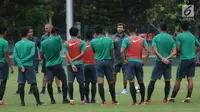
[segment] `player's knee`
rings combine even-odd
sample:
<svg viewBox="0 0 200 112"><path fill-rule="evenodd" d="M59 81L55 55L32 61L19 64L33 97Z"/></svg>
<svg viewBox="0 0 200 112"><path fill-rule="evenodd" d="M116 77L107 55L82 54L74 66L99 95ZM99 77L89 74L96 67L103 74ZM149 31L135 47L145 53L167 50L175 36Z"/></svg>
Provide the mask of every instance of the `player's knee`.
<svg viewBox="0 0 200 112"><path fill-rule="evenodd" d="M52 83L48 83L47 85L48 87L52 87Z"/></svg>
<svg viewBox="0 0 200 112"><path fill-rule="evenodd" d="M93 86L96 86L96 83L92 83Z"/></svg>
<svg viewBox="0 0 200 112"><path fill-rule="evenodd" d="M36 83L32 83L34 84L31 84L31 88L37 88L37 84Z"/></svg>
<svg viewBox="0 0 200 112"><path fill-rule="evenodd" d="M61 80L62 83L67 83L67 80Z"/></svg>
<svg viewBox="0 0 200 112"><path fill-rule="evenodd" d="M52 81L47 81L47 84L52 84L54 82Z"/></svg>
<svg viewBox="0 0 200 112"><path fill-rule="evenodd" d="M68 86L70 87L74 85L73 84L72 82L68 82Z"/></svg>
<svg viewBox="0 0 200 112"><path fill-rule="evenodd" d="M140 84L139 82L139 85L141 88L146 86L144 84L142 81Z"/></svg>
<svg viewBox="0 0 200 112"><path fill-rule="evenodd" d="M169 80L165 80L165 84L170 84L170 81Z"/></svg>
<svg viewBox="0 0 200 112"><path fill-rule="evenodd" d="M25 84L24 83L20 83L18 86L20 87L18 88L24 88L25 86Z"/></svg>
<svg viewBox="0 0 200 112"><path fill-rule="evenodd" d="M130 80L129 79L129 83L134 83L134 79Z"/></svg>
<svg viewBox="0 0 200 112"><path fill-rule="evenodd" d="M144 83L143 80L138 80L138 84L143 84Z"/></svg>
<svg viewBox="0 0 200 112"><path fill-rule="evenodd" d="M113 80L111 80L107 82L109 83L107 84L111 85L115 83L115 81Z"/></svg>
<svg viewBox="0 0 200 112"><path fill-rule="evenodd" d="M98 82L99 84L103 84L104 82L104 78L98 78Z"/></svg>

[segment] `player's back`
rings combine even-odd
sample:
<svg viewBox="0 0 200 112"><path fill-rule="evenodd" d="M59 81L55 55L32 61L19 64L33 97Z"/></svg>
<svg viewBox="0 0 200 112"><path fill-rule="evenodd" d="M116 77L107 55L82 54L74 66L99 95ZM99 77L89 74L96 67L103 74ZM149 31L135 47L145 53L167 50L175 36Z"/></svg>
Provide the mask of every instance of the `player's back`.
<svg viewBox="0 0 200 112"><path fill-rule="evenodd" d="M25 58L29 55L31 54L31 49L35 46L34 43L29 40L21 40L15 44L15 50L17 50L18 56L20 59L24 59Z"/></svg>
<svg viewBox="0 0 200 112"><path fill-rule="evenodd" d="M8 50L8 43L4 38L0 38L0 62L4 63L5 61L4 52Z"/></svg>
<svg viewBox="0 0 200 112"><path fill-rule="evenodd" d="M194 35L189 32L184 32L180 34L179 34L176 39L176 44L179 45L180 45L180 58L183 59L191 59L196 57L195 53L196 51L195 46L199 43L197 39L196 39Z"/></svg>
<svg viewBox="0 0 200 112"><path fill-rule="evenodd" d="M113 46L112 39L108 37L104 36L100 36L96 38L91 41L91 45L93 50L94 50L95 54L95 59L98 60L102 60L111 59L110 51Z"/></svg>
<svg viewBox="0 0 200 112"><path fill-rule="evenodd" d="M154 46L155 45L157 46L158 52L162 55L160 56L166 57L170 55L172 51L175 46L175 42L172 36L165 32L161 32L160 34L156 35L153 39L152 45Z"/></svg>
<svg viewBox="0 0 200 112"><path fill-rule="evenodd" d="M14 56L18 64L18 66L21 66L20 63L22 63L24 67L25 66L32 66L33 64L33 59L35 52L35 47L34 43L29 40L23 39L19 41L15 44L14 52ZM20 62L19 64L18 58L20 61Z"/></svg>
<svg viewBox="0 0 200 112"><path fill-rule="evenodd" d="M93 52L89 42L85 42L86 47L86 51L84 53L83 60L84 64L94 64L95 60L94 62L94 52Z"/></svg>
<svg viewBox="0 0 200 112"><path fill-rule="evenodd" d="M46 66L52 66L57 64L61 64L62 63L62 59L60 55L61 46L62 42L62 40L60 36L52 36L48 38L42 42L42 46L41 48L45 55L46 61Z"/></svg>

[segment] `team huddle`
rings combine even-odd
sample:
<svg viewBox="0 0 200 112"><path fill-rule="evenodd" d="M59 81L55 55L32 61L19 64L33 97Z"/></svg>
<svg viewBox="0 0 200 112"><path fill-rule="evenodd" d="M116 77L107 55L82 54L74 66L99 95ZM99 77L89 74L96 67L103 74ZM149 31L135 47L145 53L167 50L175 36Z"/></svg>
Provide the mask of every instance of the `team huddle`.
<svg viewBox="0 0 200 112"><path fill-rule="evenodd" d="M155 84L163 76L165 82L163 104L166 104L170 102L175 102L175 98L179 90L182 79L186 77L188 82L188 94L183 102L190 104L193 87L193 77L195 76L196 54L200 49L200 44L193 34L189 33L189 23L184 21L181 25L182 32L174 39L171 35L167 33L167 25L164 23L160 24L160 33L153 38L152 43L152 47L155 54L156 55L155 62L147 89L147 97L145 100L145 86L143 78L144 76L143 67L148 61L150 50L149 46L146 40L141 36L136 35L137 30L136 26L132 24L127 27L128 34L125 33L125 24L121 23L117 23L117 34L111 38L103 35L104 30L102 26L96 26L94 30L88 30L83 41L77 37L79 32L78 28L72 27L69 31L71 38L62 45L62 40L60 36L60 32L58 28L52 27L49 34L45 35L44 39L41 44L40 49L36 48L36 44L29 39L32 32L32 27L25 27L20 29L20 34L22 39L15 44L13 56L18 66L18 91L21 101L20 106L25 106L24 95L25 83L27 82L31 85L30 89L36 100L38 106L46 104L40 100L40 97L37 85L36 76L37 68L35 68L35 60L33 60L36 53L40 56L38 58L43 59L43 64L42 71L46 74L44 80L47 81L43 85L43 89L40 93L45 93L45 86L47 82L47 89L50 98L51 104L57 104L53 94L53 89L52 85L54 78L61 81L62 85L63 104L67 104L74 105L74 81L76 77L79 86L80 100L80 104L96 103L96 83L98 83L98 90L101 100L101 106L107 106L104 88L104 76L106 77L113 106L120 104L116 99L115 87L117 80L117 75L122 69L123 77L123 87L122 94L127 94L127 81L129 81L129 90L132 98L131 105L147 105L151 104L151 97L154 90ZM5 40L7 29L1 25L0 30L0 105L8 104L3 100L10 67L10 73L13 73L13 71L8 54L8 42ZM172 71L172 61L175 56L179 58L180 62L177 71L175 83L171 97L169 99L169 95L171 86L170 82ZM66 56L66 61L67 75L63 67L62 57L59 55L62 48ZM140 89L141 100L138 102L136 97L135 76ZM61 92L58 85L58 92ZM91 99L89 95L91 89ZM143 58L143 53L145 57Z"/></svg>

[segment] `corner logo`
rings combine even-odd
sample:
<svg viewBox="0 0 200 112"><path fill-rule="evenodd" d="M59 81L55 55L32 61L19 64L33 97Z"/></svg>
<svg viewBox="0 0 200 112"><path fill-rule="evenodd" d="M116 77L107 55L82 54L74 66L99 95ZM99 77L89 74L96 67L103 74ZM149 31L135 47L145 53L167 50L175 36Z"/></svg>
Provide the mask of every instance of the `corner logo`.
<svg viewBox="0 0 200 112"><path fill-rule="evenodd" d="M188 20L194 20L194 5L183 5L182 8L182 15L184 21L185 19Z"/></svg>
<svg viewBox="0 0 200 112"><path fill-rule="evenodd" d="M194 17L194 5L183 5L182 8L182 17Z"/></svg>

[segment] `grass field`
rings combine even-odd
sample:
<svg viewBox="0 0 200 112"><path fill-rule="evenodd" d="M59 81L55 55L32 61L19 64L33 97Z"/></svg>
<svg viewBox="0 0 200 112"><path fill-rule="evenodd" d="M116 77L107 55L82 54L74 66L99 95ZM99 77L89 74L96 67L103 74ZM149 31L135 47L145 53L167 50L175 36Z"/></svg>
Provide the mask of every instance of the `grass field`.
<svg viewBox="0 0 200 112"><path fill-rule="evenodd" d="M80 99L77 84L75 84L75 91L74 95L75 99L75 105L72 106L67 104L62 104L62 96L61 94L57 94L57 90L55 84L54 85L55 89L54 90L54 94L57 104L53 105L50 104L50 102L48 94L42 95L40 95L41 99L49 105L45 106L41 106L41 107L36 106L35 98L31 95L27 94L30 86L26 84L26 95L25 93L26 106L24 107L20 107L19 105L20 103L19 96L15 94L15 92L17 88L17 70L15 66L15 73L11 75L10 74L10 78L8 82L7 88L4 99L8 104L8 105L1 107L0 108L0 112L134 112L132 111L139 112L200 112L200 71L198 67L196 70L196 76L194 80L194 89L192 97L192 103L188 104L185 104L181 102L185 97L187 93L187 84L186 80L183 80L179 94L178 94L176 99L176 103L172 104L162 105L162 101L164 94L164 84L163 80L157 82L156 85L155 90L152 97L152 104L150 105L138 106L129 106L131 102L132 101L129 93L125 95L121 95L120 93L122 89L122 75L120 74L118 75L118 79L116 89L117 99L120 103L120 105L114 107L111 105L111 101L110 96L108 93L108 88L106 83L105 89L105 93L108 105L107 107L101 107L100 104L100 98L98 92L96 99L99 103L95 104L80 105L79 103ZM149 76L152 70L152 67L144 67L145 83L146 89L149 82ZM173 72L172 84L172 88L173 88L175 76L176 71L177 67L173 67L172 74ZM40 90L41 88L41 82L42 74L38 74L38 86ZM141 95L137 95L137 99L139 100Z"/></svg>

